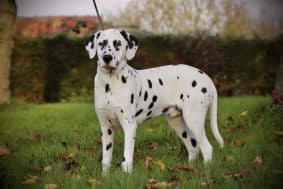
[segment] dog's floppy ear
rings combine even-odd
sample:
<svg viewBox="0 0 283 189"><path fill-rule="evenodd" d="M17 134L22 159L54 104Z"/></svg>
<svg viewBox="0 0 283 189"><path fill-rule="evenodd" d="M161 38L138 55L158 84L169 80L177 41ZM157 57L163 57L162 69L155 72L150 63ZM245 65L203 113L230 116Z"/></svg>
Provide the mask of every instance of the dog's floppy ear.
<svg viewBox="0 0 283 189"><path fill-rule="evenodd" d="M96 42L98 38L100 35L100 31L96 32L96 33L91 35L86 41L85 46L85 48L88 52L90 60L91 59L93 59L95 57L96 53L97 46Z"/></svg>
<svg viewBox="0 0 283 189"><path fill-rule="evenodd" d="M135 55L138 48L138 42L137 38L132 35L128 33L123 30L120 32L121 34L127 42L126 51L126 58L129 60L133 59Z"/></svg>

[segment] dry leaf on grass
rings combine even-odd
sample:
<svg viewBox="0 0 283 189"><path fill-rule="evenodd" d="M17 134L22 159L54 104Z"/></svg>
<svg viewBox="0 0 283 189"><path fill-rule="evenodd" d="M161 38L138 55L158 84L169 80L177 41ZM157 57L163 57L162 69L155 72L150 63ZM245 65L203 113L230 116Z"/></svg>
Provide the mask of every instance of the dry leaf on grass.
<svg viewBox="0 0 283 189"><path fill-rule="evenodd" d="M44 185L44 189L56 189L57 187L57 185L52 183L50 184L46 184Z"/></svg>
<svg viewBox="0 0 283 189"><path fill-rule="evenodd" d="M64 161L71 159L72 159L78 156L78 153L74 152L72 153L64 153L56 157L56 159L61 160L66 160Z"/></svg>
<svg viewBox="0 0 283 189"><path fill-rule="evenodd" d="M102 182L96 179L88 179L86 182L91 185L100 185L101 183Z"/></svg>
<svg viewBox="0 0 283 189"><path fill-rule="evenodd" d="M159 161L155 161L154 163L159 166L162 171L164 171L166 166L165 165L161 160L157 160Z"/></svg>
<svg viewBox="0 0 283 189"><path fill-rule="evenodd" d="M170 183L175 184L179 182L180 180L181 182L181 177L174 175L176 176L172 176L169 180Z"/></svg>
<svg viewBox="0 0 283 189"><path fill-rule="evenodd" d="M243 117L248 115L248 111L245 111L241 113L240 116Z"/></svg>
<svg viewBox="0 0 283 189"><path fill-rule="evenodd" d="M153 158L150 156L146 156L145 163L145 169L147 170L151 169L152 162Z"/></svg>
<svg viewBox="0 0 283 189"><path fill-rule="evenodd" d="M184 171L189 171L196 172L197 174L198 170L198 169L190 165L180 165L182 166L178 166L177 168Z"/></svg>
<svg viewBox="0 0 283 189"><path fill-rule="evenodd" d="M43 172L49 172L53 169L52 168L51 166L47 166L43 168Z"/></svg>
<svg viewBox="0 0 283 189"><path fill-rule="evenodd" d="M283 135L283 131L274 131L274 133L277 137L281 137L282 139Z"/></svg>
<svg viewBox="0 0 283 189"><path fill-rule="evenodd" d="M236 146L241 147L245 145L245 143L241 140L239 138L235 140L234 143Z"/></svg>
<svg viewBox="0 0 283 189"><path fill-rule="evenodd" d="M251 172L256 170L256 169L260 168L260 167L262 164L263 160L261 156L257 156L254 161L253 161L248 165L241 171L239 172L240 171L231 170L226 172L226 175L227 173L228 177L231 177L237 180L243 179L244 178L248 176Z"/></svg>
<svg viewBox="0 0 283 189"><path fill-rule="evenodd" d="M30 135L25 137L24 138L29 141L32 142L36 143L41 141L42 137L41 136L39 133L34 133Z"/></svg>
<svg viewBox="0 0 283 189"><path fill-rule="evenodd" d="M147 148L149 149L153 149L161 147L159 143L155 142L150 142L149 144L148 142Z"/></svg>
<svg viewBox="0 0 283 189"><path fill-rule="evenodd" d="M2 156L9 155L10 151L7 145L0 145L0 156Z"/></svg>
<svg viewBox="0 0 283 189"><path fill-rule="evenodd" d="M173 186L173 184L172 183L168 183L164 181L160 181L153 179L149 179L146 184L146 188L149 189L160 189L169 188Z"/></svg>
<svg viewBox="0 0 283 189"><path fill-rule="evenodd" d="M23 184L27 185L31 185L35 183L38 179L38 178L39 177L35 176L27 175L29 176L25 176L25 180L24 180Z"/></svg>

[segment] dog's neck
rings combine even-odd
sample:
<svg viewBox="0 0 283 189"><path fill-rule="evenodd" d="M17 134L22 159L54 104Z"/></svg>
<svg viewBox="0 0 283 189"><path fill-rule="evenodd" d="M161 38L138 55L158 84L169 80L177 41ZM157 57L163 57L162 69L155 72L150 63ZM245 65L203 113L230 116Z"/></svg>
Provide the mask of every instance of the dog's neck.
<svg viewBox="0 0 283 189"><path fill-rule="evenodd" d="M100 67L97 67L97 76L103 80L108 80L117 79L121 78L122 75L127 75L127 73L128 73L130 69L131 71L131 72L135 69L126 63L123 64L115 69L106 71L101 69Z"/></svg>

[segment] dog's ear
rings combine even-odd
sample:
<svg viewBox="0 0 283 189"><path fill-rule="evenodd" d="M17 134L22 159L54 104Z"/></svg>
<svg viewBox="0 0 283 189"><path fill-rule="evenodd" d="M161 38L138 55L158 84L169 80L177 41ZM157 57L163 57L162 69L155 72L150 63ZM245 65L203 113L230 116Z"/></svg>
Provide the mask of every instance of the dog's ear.
<svg viewBox="0 0 283 189"><path fill-rule="evenodd" d="M91 59L93 59L95 57L96 53L97 46L96 42L100 35L100 31L96 32L96 33L91 35L86 41L85 46L85 48L88 52L90 60Z"/></svg>
<svg viewBox="0 0 283 189"><path fill-rule="evenodd" d="M126 51L126 58L129 60L133 59L135 55L138 48L138 42L137 38L132 35L128 33L123 30L123 31L120 32L121 34L127 42Z"/></svg>

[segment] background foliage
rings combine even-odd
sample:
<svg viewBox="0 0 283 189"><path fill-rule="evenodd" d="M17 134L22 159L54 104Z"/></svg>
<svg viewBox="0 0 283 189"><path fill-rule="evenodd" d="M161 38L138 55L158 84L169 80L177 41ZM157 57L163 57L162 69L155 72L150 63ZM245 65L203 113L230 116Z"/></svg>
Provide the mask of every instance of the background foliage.
<svg viewBox="0 0 283 189"><path fill-rule="evenodd" d="M184 35L175 36L173 35L161 35L141 34L137 34L140 42L140 46L135 59L129 63L136 68L146 68L171 64L187 64L198 67L210 75L214 81L219 91L220 95L244 95L248 94L259 95L269 94L275 85L276 72L280 63L280 54L283 49L283 37L282 35L274 39L266 40L255 38L250 40L235 38L223 38L209 36L200 34L193 37ZM25 39L21 38L15 39L15 48L12 56L11 77L11 89L14 96L30 101L42 102L45 101L50 102L70 100L74 99L83 101L92 99L93 87L93 80L96 70L96 61L89 59L84 47L85 38L71 38L64 35L60 35L50 38L39 37L30 39Z"/></svg>

